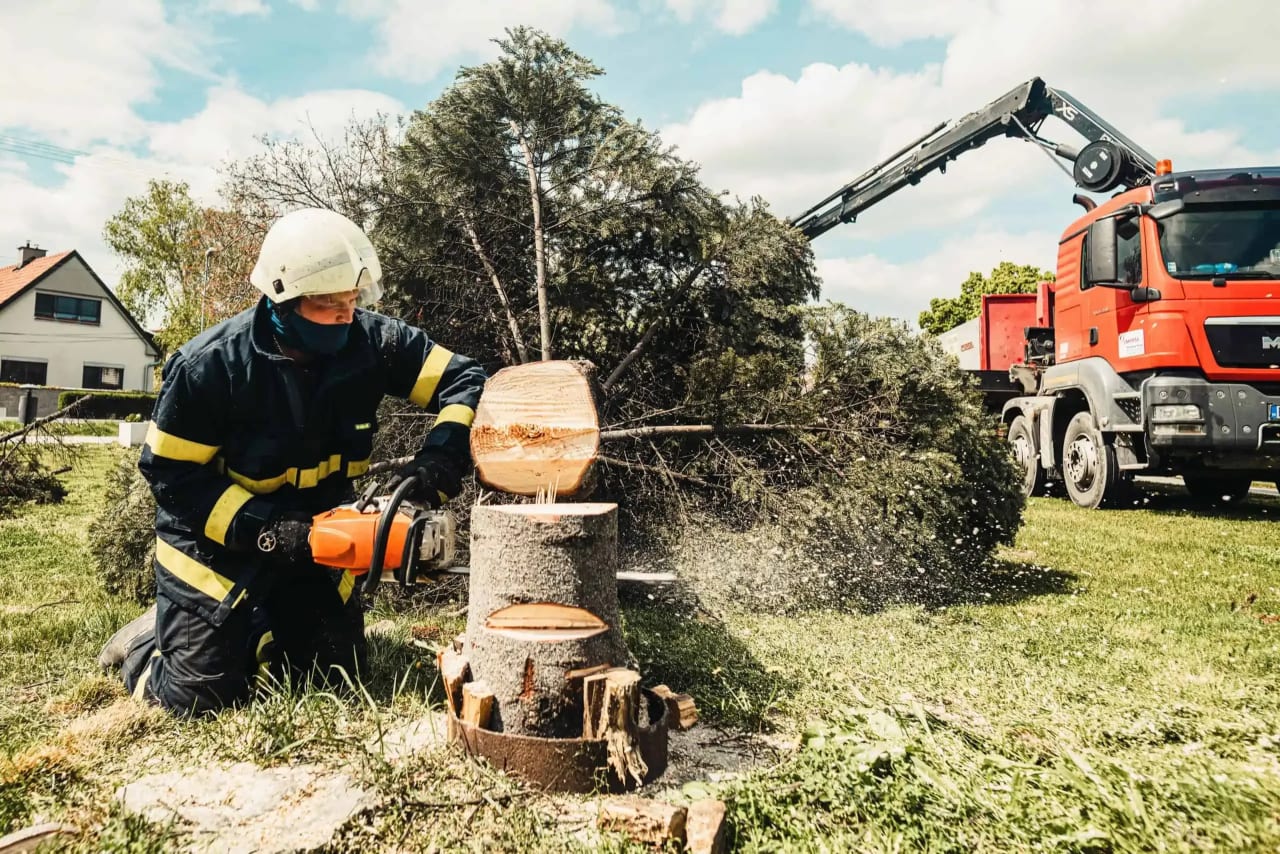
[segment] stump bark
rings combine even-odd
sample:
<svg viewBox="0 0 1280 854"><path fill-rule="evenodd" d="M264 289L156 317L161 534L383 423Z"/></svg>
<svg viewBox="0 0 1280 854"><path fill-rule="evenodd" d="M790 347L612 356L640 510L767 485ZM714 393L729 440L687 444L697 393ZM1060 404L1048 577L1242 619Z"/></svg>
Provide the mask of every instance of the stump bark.
<svg viewBox="0 0 1280 854"><path fill-rule="evenodd" d="M463 653L476 680L483 680L495 697L489 728L496 731L555 738L580 738L583 725L583 677L606 667L625 667L630 659L620 630L616 582L617 550L616 504L477 505L472 512L471 561L467 640Z"/></svg>

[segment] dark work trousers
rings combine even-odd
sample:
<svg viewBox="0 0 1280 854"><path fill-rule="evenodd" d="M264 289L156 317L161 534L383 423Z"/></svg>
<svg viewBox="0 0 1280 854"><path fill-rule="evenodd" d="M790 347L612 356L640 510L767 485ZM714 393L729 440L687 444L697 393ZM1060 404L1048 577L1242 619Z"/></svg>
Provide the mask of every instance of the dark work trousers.
<svg viewBox="0 0 1280 854"><path fill-rule="evenodd" d="M257 596L246 597L219 627L160 593L157 598L156 630L140 637L128 651L122 668L126 687L135 698L151 701L174 713L197 715L244 703L252 697L258 677L265 671L278 682L288 678L292 684L317 683L340 689L346 680L335 668L342 668L354 683L367 674L367 648L363 628L363 608L359 589L339 571L311 564L294 567L272 567L266 574L270 581Z"/></svg>

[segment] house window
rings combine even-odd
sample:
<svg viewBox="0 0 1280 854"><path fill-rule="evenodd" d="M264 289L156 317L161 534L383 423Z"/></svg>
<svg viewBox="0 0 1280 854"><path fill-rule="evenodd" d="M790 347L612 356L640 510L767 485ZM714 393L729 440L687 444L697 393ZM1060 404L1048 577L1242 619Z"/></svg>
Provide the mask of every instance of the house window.
<svg viewBox="0 0 1280 854"><path fill-rule="evenodd" d="M86 364L83 368L83 376L82 387L88 389L121 389L123 385L123 368L116 366L103 366Z"/></svg>
<svg viewBox="0 0 1280 854"><path fill-rule="evenodd" d="M62 295L58 294L38 292L36 296L35 314L37 318L99 325L101 313L101 300Z"/></svg>
<svg viewBox="0 0 1280 854"><path fill-rule="evenodd" d="M6 382L24 384L45 385L47 380L47 363L41 362L26 361L6 358L0 360L0 382Z"/></svg>

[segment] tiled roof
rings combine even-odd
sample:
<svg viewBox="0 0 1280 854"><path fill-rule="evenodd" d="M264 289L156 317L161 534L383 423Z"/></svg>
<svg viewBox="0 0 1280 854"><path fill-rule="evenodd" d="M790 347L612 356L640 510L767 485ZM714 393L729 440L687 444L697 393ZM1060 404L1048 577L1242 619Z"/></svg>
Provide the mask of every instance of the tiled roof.
<svg viewBox="0 0 1280 854"><path fill-rule="evenodd" d="M70 254L72 251L68 251L31 260L20 268L16 265L0 267L0 306L2 306Z"/></svg>

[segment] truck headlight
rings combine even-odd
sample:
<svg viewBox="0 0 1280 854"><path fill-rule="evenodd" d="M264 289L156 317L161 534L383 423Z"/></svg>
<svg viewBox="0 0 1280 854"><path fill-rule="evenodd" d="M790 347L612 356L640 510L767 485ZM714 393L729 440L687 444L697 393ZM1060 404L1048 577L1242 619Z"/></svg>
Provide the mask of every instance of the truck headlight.
<svg viewBox="0 0 1280 854"><path fill-rule="evenodd" d="M1152 422L1166 422L1199 421L1203 419L1199 405L1194 404L1181 404L1165 405L1154 405L1152 412Z"/></svg>

